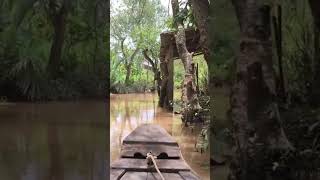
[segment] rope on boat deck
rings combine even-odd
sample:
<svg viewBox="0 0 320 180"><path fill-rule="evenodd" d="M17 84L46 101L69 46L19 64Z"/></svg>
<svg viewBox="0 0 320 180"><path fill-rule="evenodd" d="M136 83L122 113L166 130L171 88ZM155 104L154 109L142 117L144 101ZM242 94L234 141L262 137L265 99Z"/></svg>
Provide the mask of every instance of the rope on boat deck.
<svg viewBox="0 0 320 180"><path fill-rule="evenodd" d="M165 179L161 173L157 165L155 160L156 156L153 156L151 152L149 152L148 154L147 152L147 157L146 157L148 165L154 164L152 165L154 165L156 170L160 176L162 180L166 180Z"/></svg>

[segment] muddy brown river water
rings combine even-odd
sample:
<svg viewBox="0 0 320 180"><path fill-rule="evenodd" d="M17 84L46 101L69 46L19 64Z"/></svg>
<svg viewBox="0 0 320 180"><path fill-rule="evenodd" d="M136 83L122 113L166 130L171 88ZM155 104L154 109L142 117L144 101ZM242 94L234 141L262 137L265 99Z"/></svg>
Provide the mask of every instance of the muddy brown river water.
<svg viewBox="0 0 320 180"><path fill-rule="evenodd" d="M110 160L114 162L119 156L121 141L126 136L139 125L145 123L153 123L158 124L165 128L177 141L181 148L183 156L192 169L204 179L209 179L209 157L208 153L201 154L195 151L194 145L196 141L199 129L192 132L189 128L182 126L180 118L157 107L157 96L152 94L131 94L127 95L111 95L109 108L103 101L58 102L40 103L28 103L0 104L0 180L103 180L108 179L109 151L107 147L108 138L110 132ZM110 108L110 116L106 111ZM108 125L111 126L109 131Z"/></svg>
<svg viewBox="0 0 320 180"><path fill-rule="evenodd" d="M21 103L0 105L0 180L98 180L107 179L108 155L106 145L107 140L108 142L107 116L105 103L93 101L82 101L79 102Z"/></svg>

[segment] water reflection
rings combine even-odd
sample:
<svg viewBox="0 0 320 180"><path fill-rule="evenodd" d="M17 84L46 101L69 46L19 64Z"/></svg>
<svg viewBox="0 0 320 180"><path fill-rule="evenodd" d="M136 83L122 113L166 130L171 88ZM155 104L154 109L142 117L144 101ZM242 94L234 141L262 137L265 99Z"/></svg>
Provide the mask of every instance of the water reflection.
<svg viewBox="0 0 320 180"><path fill-rule="evenodd" d="M171 113L169 113L162 109L157 107L157 96L153 94L125 94L121 95L111 95L110 108L110 128L111 132L110 137L110 152L111 161L114 161L119 158L122 140L132 131L141 124L148 123L153 123L158 124L165 128L177 141L182 151L183 156L190 166L194 170L204 179L209 179L209 153L201 154L195 151L195 144L200 128L196 128L192 133L189 128L185 128L182 124L179 116L176 116Z"/></svg>
<svg viewBox="0 0 320 180"><path fill-rule="evenodd" d="M103 179L107 179L107 147L106 149L107 135L106 108L103 102L87 102L68 103L51 103L41 104L21 103L10 105L0 105L0 180L86 180L90 179L94 180Z"/></svg>

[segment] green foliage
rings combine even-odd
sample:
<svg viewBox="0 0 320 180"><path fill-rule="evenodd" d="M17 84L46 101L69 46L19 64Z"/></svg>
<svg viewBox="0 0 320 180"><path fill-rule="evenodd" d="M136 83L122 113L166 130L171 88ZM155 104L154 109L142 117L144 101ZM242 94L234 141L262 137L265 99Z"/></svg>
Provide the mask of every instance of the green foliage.
<svg viewBox="0 0 320 180"><path fill-rule="evenodd" d="M293 101L306 101L306 98L308 95L314 71L313 70L313 55L314 51L313 34L313 22L309 5L307 1L291 1L287 0L284 1L283 10L283 38L284 40L283 45L284 57L285 71L288 84L288 90L291 97Z"/></svg>
<svg viewBox="0 0 320 180"><path fill-rule="evenodd" d="M15 100L47 100L76 98L83 97L102 96L106 93L107 75L106 71L108 64L106 60L108 53L105 48L108 25L106 20L107 14L103 11L106 7L105 2L98 0L88 2L83 0L72 1L67 11L66 22L66 28L62 57L62 62L59 67L58 77L53 77L47 72L48 66L48 62L51 49L54 32L52 21L52 11L48 9L49 5L49 1L32 0L22 1L16 0L2 2L0 17L1 29L0 33L1 37L0 50L0 73L4 75L0 79L0 95L8 97ZM60 7L64 1L54 1L56 8Z"/></svg>
<svg viewBox="0 0 320 180"><path fill-rule="evenodd" d="M169 21L168 26L170 29L174 29L175 27L174 23L175 24L177 22L182 22L184 24L185 28L191 27L195 27L195 20L193 14L192 9L189 2L187 1L180 1L179 4L180 9L179 10L178 15L177 13L175 17L173 17L172 21L173 22Z"/></svg>
<svg viewBox="0 0 320 180"><path fill-rule="evenodd" d="M199 88L205 91L206 91L208 84L208 68L203 56L204 55L200 55L198 56L194 56L193 59L195 65L198 65L199 77ZM174 85L176 89L181 89L182 87L185 74L185 70L184 69L183 64L180 59L178 59L174 61Z"/></svg>
<svg viewBox="0 0 320 180"><path fill-rule="evenodd" d="M111 90L114 92L140 92L153 87L153 73L142 68L142 63L144 62L144 58L142 54L142 50L148 49L150 53L149 54L152 59L159 61L158 56L160 48L160 34L165 28L165 22L166 18L165 9L158 0L145 0L141 1L129 0L123 0L121 1L116 1L112 2L111 11ZM130 70L129 84L125 84L126 76L128 67Z"/></svg>

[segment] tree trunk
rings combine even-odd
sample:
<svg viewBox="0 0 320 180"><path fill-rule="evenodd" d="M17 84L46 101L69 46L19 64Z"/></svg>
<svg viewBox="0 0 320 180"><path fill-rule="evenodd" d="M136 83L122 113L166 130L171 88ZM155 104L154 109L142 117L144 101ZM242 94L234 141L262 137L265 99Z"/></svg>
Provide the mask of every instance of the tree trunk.
<svg viewBox="0 0 320 180"><path fill-rule="evenodd" d="M208 31L209 13L209 6L210 8L209 1L207 0L191 0L192 7L196 25L199 30L200 34L200 43L202 50L204 54L204 58L207 62L208 66L210 62L209 61L211 57L210 44L210 39Z"/></svg>
<svg viewBox="0 0 320 180"><path fill-rule="evenodd" d="M53 42L51 47L50 56L49 60L48 67L49 72L55 76L58 72L59 70L59 66L61 62L62 50L64 41L64 37L66 28L66 22L67 8L65 4L64 4L58 12L59 13L52 15L54 16L53 19L54 33Z"/></svg>
<svg viewBox="0 0 320 180"><path fill-rule="evenodd" d="M126 73L125 84L127 87L130 83L131 69L131 65L126 65Z"/></svg>
<svg viewBox="0 0 320 180"><path fill-rule="evenodd" d="M185 71L185 77L183 83L182 97L183 103L184 111L182 114L184 119L187 118L192 118L191 115L194 114L193 112L199 109L200 109L200 107L197 95L195 80L195 65L193 61L192 54L188 50L186 46L186 41L185 30L183 24L183 22L180 22L175 18L175 25L177 29L177 31L175 37L176 44L179 56L183 63ZM173 15L174 17L178 17L177 16L179 12L179 4L178 0L172 0L171 3L172 3Z"/></svg>
<svg viewBox="0 0 320 180"><path fill-rule="evenodd" d="M172 105L173 97L173 60L172 58L173 48L174 47L170 46L166 49L166 52L165 57L160 57L160 68L162 76L161 82L159 104L159 106L165 108L170 111L174 110L173 109L173 103Z"/></svg>
<svg viewBox="0 0 320 180"><path fill-rule="evenodd" d="M123 48L123 44L124 40L122 42L122 52L125 58L125 63L126 73L125 84L127 87L130 83L130 78L132 69L132 65L135 57L139 51L139 48L136 48L132 55L131 54L130 59L128 59L125 53Z"/></svg>
<svg viewBox="0 0 320 180"><path fill-rule="evenodd" d="M278 61L279 75L278 94L282 102L286 102L286 92L284 82L283 62L282 61L282 12L281 5L277 5L277 12L279 13L273 15L273 23L276 45Z"/></svg>
<svg viewBox="0 0 320 180"><path fill-rule="evenodd" d="M110 39L105 37L105 34L109 34L110 33L106 33L106 29L108 29L105 24L109 23L109 13L106 11L109 11L109 4L108 0L98 0L96 4L95 13L95 28L94 26L96 36L95 39L96 42L95 47L94 60L94 66L96 67L100 67L101 69L101 63L104 62L108 55L107 48L105 48L105 39ZM105 75L106 71L101 74ZM93 69L94 71L97 69ZM105 69L101 70L104 71L104 70Z"/></svg>
<svg viewBox="0 0 320 180"><path fill-rule="evenodd" d="M143 53L144 56L147 61L151 64L153 73L154 73L154 82L156 83L155 88L157 91L159 97L160 97L160 93L161 81L160 72L158 67L157 66L157 60L154 60L154 61L149 57L147 53L148 51L149 50L144 50Z"/></svg>
<svg viewBox="0 0 320 180"><path fill-rule="evenodd" d="M167 64L163 59L160 63L160 67L162 75L161 86L160 92L159 105L161 107L165 107L166 98L167 94L167 90L168 76L169 73L168 72Z"/></svg>
<svg viewBox="0 0 320 180"><path fill-rule="evenodd" d="M314 74L312 84L312 90L311 97L310 97L312 105L316 106L320 106L320 43L320 16L320 1L316 0L309 0L310 7L311 9L314 22L314 69Z"/></svg>
<svg viewBox="0 0 320 180"><path fill-rule="evenodd" d="M263 180L270 178L266 169L272 169L272 163L280 160L270 157L271 153L280 150L290 150L292 147L283 130L276 101L276 96L275 83L272 58L272 47L270 17L270 6L260 6L257 1L245 0L232 0L233 4L235 8L240 27L241 34L240 39L240 48L236 60L236 75L232 90L231 101L231 116L234 128L235 147L236 151L231 168L230 179L239 180L254 180L258 179Z"/></svg>
<svg viewBox="0 0 320 180"><path fill-rule="evenodd" d="M199 30L200 34L200 43L208 69L208 87L210 99L210 107L214 107L214 102L213 100L215 95L213 89L215 88L214 83L214 77L215 79L214 72L213 49L212 40L213 42L213 33L209 33L209 29L213 29L213 24L210 18L210 17L214 17L214 16L213 12L209 10L213 7L213 3L209 4L209 0L191 0L193 15L194 16L196 25ZM213 122L213 119L215 114L213 110L211 110L210 113L210 121L212 125L214 123L213 128L215 132L217 132L221 130L220 126L217 124ZM214 132L209 135L214 136Z"/></svg>

